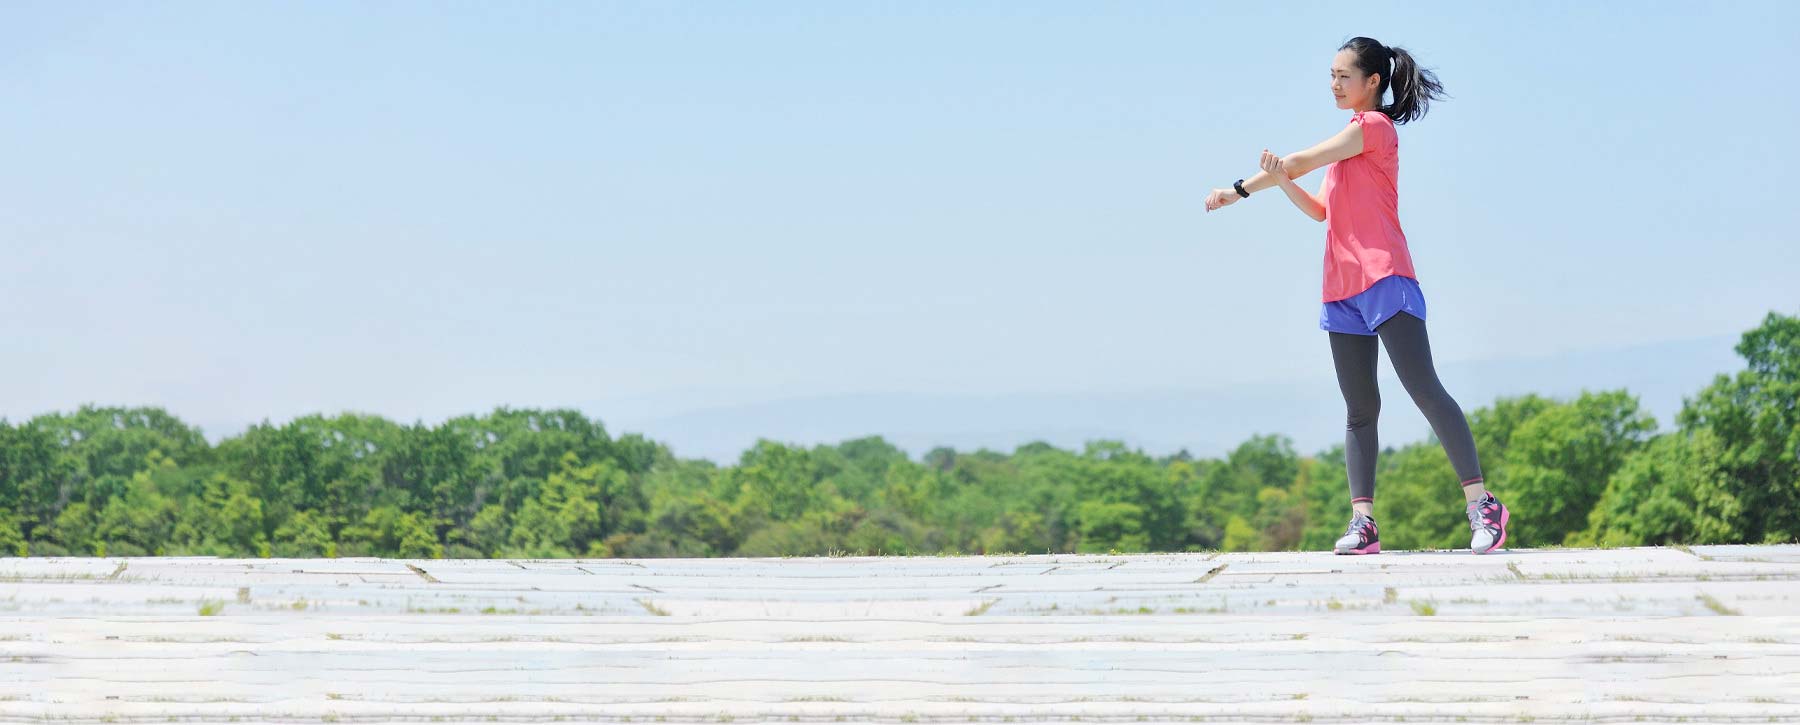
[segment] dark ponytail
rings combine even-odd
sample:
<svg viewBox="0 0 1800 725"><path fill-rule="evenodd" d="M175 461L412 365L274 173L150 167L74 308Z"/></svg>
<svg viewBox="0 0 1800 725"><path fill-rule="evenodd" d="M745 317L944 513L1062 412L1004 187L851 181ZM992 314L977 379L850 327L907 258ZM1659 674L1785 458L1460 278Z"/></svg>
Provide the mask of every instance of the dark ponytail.
<svg viewBox="0 0 1800 725"><path fill-rule="evenodd" d="M1404 124L1422 117L1426 114L1430 101L1444 99L1443 87L1433 72L1420 67L1410 53L1401 48L1385 46L1373 39L1359 36L1343 44L1339 50L1350 50L1354 52L1358 69L1366 75L1375 75L1381 78L1376 101L1391 88L1394 102L1377 109L1398 124Z"/></svg>

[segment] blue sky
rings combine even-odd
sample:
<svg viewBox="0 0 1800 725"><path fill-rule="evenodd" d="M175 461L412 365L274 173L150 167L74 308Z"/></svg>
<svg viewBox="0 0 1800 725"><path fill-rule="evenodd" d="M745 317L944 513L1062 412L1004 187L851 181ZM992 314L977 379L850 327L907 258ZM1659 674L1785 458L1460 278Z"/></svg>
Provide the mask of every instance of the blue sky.
<svg viewBox="0 0 1800 725"><path fill-rule="evenodd" d="M1330 376L1328 347L1316 324L1323 229L1272 193L1205 215L1203 194L1253 172L1261 148L1290 153L1331 135L1346 121L1329 96L1327 70L1337 45L1358 34L1405 47L1439 73L1452 98L1401 131L1401 214L1431 308L1435 353L1444 362L1533 358L1736 335L1773 310L1800 312L1800 205L1793 202L1800 14L1792 3L742 3L8 4L0 11L0 129L8 149L0 170L0 415L15 420L88 402L161 405L217 434L252 421L350 409L427 422L502 405L575 405L604 420L651 425L656 418L713 407L832 395L1060 395L1208 389Z"/></svg>

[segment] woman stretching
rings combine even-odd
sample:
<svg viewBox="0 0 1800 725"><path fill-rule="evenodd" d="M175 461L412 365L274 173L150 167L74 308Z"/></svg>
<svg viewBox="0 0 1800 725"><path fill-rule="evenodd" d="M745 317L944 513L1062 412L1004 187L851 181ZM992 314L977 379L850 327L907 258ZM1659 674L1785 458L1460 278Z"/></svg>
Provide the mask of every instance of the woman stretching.
<svg viewBox="0 0 1800 725"><path fill-rule="evenodd" d="M1395 126L1423 117L1431 100L1441 100L1443 88L1431 71L1421 69L1407 51L1357 36L1340 47L1332 64L1332 88L1338 108L1354 111L1346 128L1310 149L1282 157L1263 151L1260 172L1225 189L1213 189L1206 201L1207 212L1227 206L1257 191L1278 185L1301 212L1327 225L1320 329L1327 330L1336 373L1347 407L1346 462L1352 509L1350 524L1333 549L1339 554L1370 554L1380 552L1377 524L1373 518L1379 401L1376 371L1380 344L1385 346L1401 382L1440 440L1464 489L1473 553L1490 553L1504 545L1509 511L1485 488L1472 435L1462 410L1441 385L1434 369L1426 331L1426 307L1399 221L1397 209L1398 144ZM1327 164L1331 165L1316 197L1299 187L1293 180ZM1393 104L1380 104L1391 85Z"/></svg>

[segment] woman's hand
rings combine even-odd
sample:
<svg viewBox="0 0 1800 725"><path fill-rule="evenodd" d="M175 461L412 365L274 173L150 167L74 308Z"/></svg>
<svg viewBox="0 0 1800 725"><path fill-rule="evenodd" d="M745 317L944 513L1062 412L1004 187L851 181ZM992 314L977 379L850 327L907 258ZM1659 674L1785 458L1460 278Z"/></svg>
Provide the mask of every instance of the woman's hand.
<svg viewBox="0 0 1800 725"><path fill-rule="evenodd" d="M1282 158L1264 148L1261 156L1260 165L1261 169L1276 179L1278 183L1285 184L1291 182Z"/></svg>
<svg viewBox="0 0 1800 725"><path fill-rule="evenodd" d="M1224 188L1222 189L1215 189L1210 192L1206 200L1206 211L1211 211L1234 203L1241 198L1233 188Z"/></svg>

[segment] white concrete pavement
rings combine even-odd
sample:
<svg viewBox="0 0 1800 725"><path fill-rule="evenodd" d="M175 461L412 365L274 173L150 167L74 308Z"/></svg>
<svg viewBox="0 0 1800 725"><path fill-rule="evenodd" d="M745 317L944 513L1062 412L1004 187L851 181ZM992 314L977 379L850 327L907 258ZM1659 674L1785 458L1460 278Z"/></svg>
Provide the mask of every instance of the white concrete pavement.
<svg viewBox="0 0 1800 725"><path fill-rule="evenodd" d="M0 559L0 722L1290 722L1800 722L1800 545L1630 549L1388 552L1363 558L1299 552L1164 555L631 560L460 560L127 558Z"/></svg>

